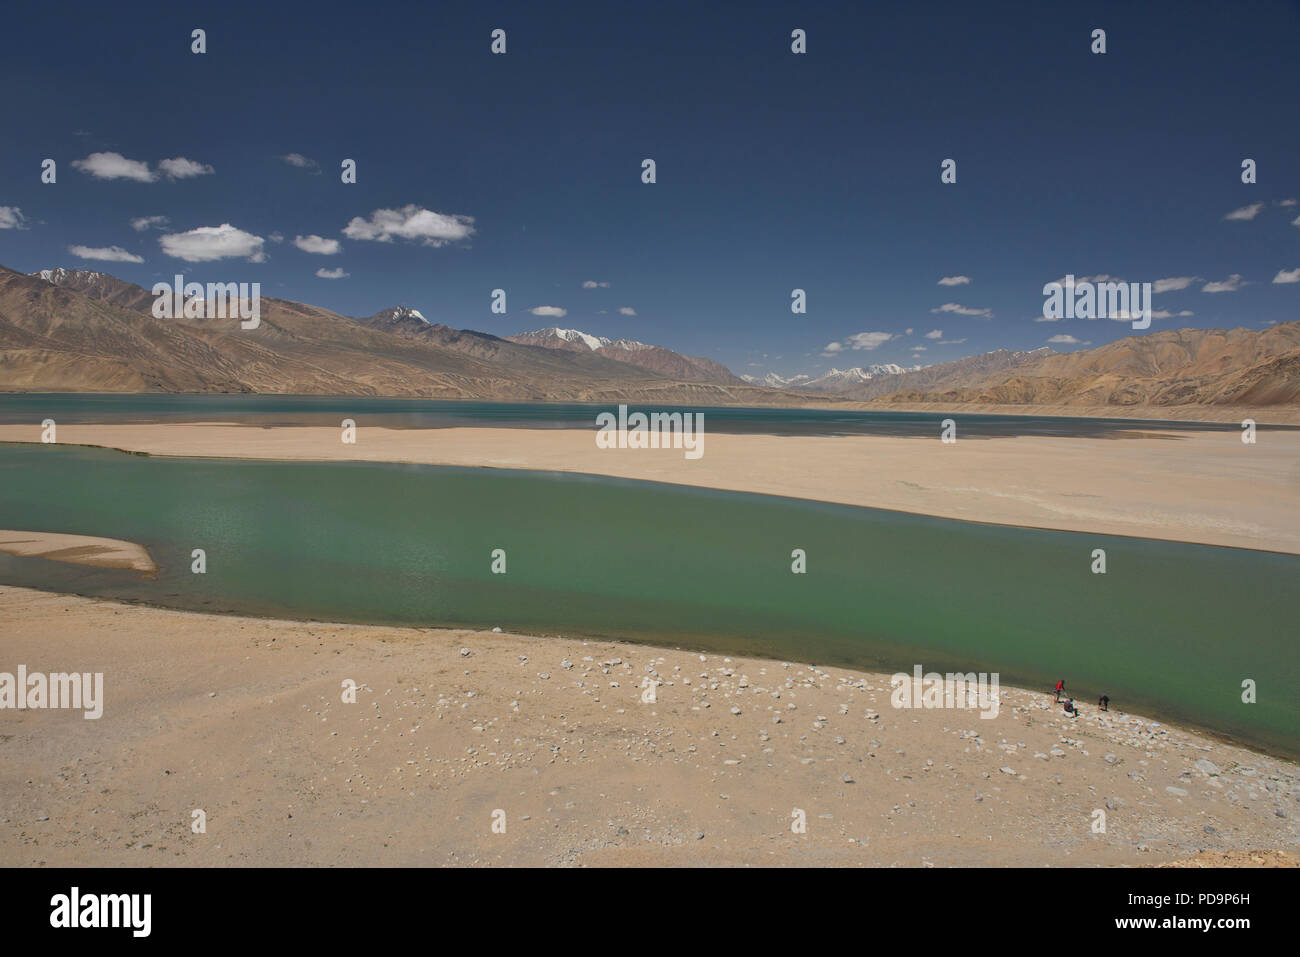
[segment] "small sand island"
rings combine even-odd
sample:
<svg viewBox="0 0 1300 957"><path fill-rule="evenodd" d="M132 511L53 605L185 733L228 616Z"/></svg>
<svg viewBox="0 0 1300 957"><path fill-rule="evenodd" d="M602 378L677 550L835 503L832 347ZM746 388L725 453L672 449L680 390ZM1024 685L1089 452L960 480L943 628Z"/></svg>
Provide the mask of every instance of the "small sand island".
<svg viewBox="0 0 1300 957"><path fill-rule="evenodd" d="M133 542L92 536L35 531L0 530L0 551L22 557L40 557L50 560L106 568L129 569L152 574L157 572L157 566L145 548Z"/></svg>

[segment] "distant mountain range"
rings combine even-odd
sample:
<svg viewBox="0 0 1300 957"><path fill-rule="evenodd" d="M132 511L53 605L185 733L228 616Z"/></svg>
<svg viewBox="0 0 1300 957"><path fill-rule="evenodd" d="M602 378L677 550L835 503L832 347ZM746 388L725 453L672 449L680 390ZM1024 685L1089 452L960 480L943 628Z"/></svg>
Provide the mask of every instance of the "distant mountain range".
<svg viewBox="0 0 1300 957"><path fill-rule="evenodd" d="M956 377L919 378L930 369L890 390L885 401L892 403L980 404L1041 406L1136 407L1211 406L1263 407L1300 404L1300 320L1259 330L1168 330L1122 339L1095 349L1065 354L1045 353L1013 363L1002 371L972 376L968 383Z"/></svg>
<svg viewBox="0 0 1300 957"><path fill-rule="evenodd" d="M505 338L512 342L552 349L593 353L636 366L682 381L695 381L744 386L745 381L735 376L721 364L709 359L680 354L665 348L625 339L612 340L573 330L552 327Z"/></svg>
<svg viewBox="0 0 1300 957"><path fill-rule="evenodd" d="M578 351L537 346L430 322L414 309L398 306L364 318L351 318L319 307L267 297L260 299L261 325L255 332L240 330L238 321L194 318L160 319L151 315L155 298L149 290L96 271L52 269L28 276L0 266L0 389L9 391L204 392L367 395L525 401L615 401L691 405L799 405L799 397L742 382L719 365L651 347L642 350L608 347ZM689 379L653 367L690 369Z"/></svg>
<svg viewBox="0 0 1300 957"><path fill-rule="evenodd" d="M104 273L56 268L27 276L0 266L0 391L223 392L362 395L529 401L629 402L692 405L816 406L901 405L1060 407L1162 408L1208 406L1300 406L1300 320L1257 330L1169 330L1126 338L1096 349L1059 355L1048 348L1026 351L1001 350L922 368L884 364L792 377L739 378L714 360L677 353L665 347L552 327L505 338L430 322L416 310L400 305L360 319L288 300L261 298L261 327L244 332L234 320L154 318L152 292Z"/></svg>
<svg viewBox="0 0 1300 957"><path fill-rule="evenodd" d="M774 373L769 373L761 379L747 375L740 377L745 381L777 388L794 389L835 393L847 393L855 387L879 377L900 375L910 370L895 364L889 363L850 368L845 370L833 368L820 376L799 375L789 378L784 378ZM922 366L913 366L914 371Z"/></svg>

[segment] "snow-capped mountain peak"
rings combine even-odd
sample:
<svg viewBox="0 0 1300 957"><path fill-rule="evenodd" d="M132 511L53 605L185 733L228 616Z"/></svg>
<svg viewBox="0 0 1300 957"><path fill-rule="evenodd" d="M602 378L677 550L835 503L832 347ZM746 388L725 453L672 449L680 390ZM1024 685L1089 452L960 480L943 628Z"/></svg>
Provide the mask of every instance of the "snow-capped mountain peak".
<svg viewBox="0 0 1300 957"><path fill-rule="evenodd" d="M93 271L79 270L68 270L61 266L54 269L44 269L35 274L45 281L57 285L61 285L70 280L85 283L94 282L105 277L105 274Z"/></svg>
<svg viewBox="0 0 1300 957"><path fill-rule="evenodd" d="M562 329L554 327L528 334L535 336L543 336L550 334L569 342L581 342L593 351L611 344L612 340L603 337L595 336L573 329Z"/></svg>

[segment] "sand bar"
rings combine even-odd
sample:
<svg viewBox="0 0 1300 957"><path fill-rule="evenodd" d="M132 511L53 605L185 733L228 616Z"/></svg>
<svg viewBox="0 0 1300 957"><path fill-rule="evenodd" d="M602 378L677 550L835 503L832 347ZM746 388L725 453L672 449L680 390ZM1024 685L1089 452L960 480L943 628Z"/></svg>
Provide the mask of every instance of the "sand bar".
<svg viewBox="0 0 1300 957"><path fill-rule="evenodd" d="M1110 438L1038 437L963 439L947 446L935 438L738 435L706 432L703 458L688 461L680 449L599 449L592 429L463 428L408 430L360 426L356 444L343 444L338 428L292 426L272 428L226 424L59 425L60 443L96 445L161 455L402 462L568 471L796 497L993 523L1123 535L1300 553L1300 432L1261 432L1255 445L1245 445L1235 431L1160 432L1145 428ZM40 441L38 425L0 425L0 441Z"/></svg>
<svg viewBox="0 0 1300 957"><path fill-rule="evenodd" d="M44 558L50 560L107 568L126 568L148 573L157 572L156 565L145 547L132 542L91 536L34 531L0 530L0 551L19 556Z"/></svg>

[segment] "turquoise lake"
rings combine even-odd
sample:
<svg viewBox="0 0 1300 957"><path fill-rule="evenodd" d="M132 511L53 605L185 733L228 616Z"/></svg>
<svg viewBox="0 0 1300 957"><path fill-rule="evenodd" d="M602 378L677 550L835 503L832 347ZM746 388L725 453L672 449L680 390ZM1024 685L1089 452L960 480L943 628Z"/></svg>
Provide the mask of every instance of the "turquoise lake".
<svg viewBox="0 0 1300 957"><path fill-rule="evenodd" d="M1300 614L1300 557L1257 551L989 525L798 500L569 474L366 463L306 463L164 458L60 445L0 445L0 527L116 537L144 544L161 568L156 578L0 554L0 582L189 609L308 619L428 626L500 627L527 633L599 636L895 672L923 669L999 672L1002 683L1047 689L1061 676L1084 703L1109 693L1113 708L1148 712L1284 754L1298 754L1300 670L1295 638ZM1107 550L1108 574L1091 574L1091 551ZM791 551L806 551L808 574L791 574ZM1258 682L1258 704L1240 702L1244 679ZM193 548L206 550L207 574L190 572ZM493 549L505 549L507 574L491 573Z"/></svg>

